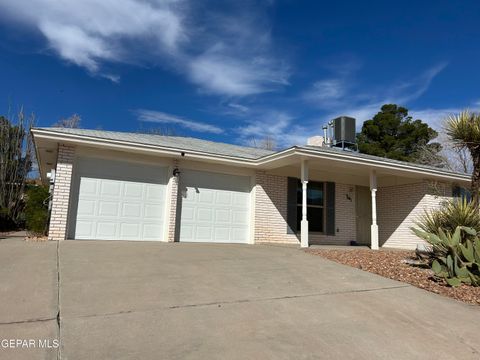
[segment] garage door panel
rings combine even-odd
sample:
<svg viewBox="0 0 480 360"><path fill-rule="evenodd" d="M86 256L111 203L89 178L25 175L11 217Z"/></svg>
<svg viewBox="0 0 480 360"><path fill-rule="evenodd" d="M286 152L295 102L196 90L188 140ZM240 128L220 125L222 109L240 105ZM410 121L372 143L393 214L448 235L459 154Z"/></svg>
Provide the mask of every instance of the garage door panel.
<svg viewBox="0 0 480 360"><path fill-rule="evenodd" d="M117 202L107 201L99 201L98 204L98 216L110 216L114 217L118 216L119 209L119 205Z"/></svg>
<svg viewBox="0 0 480 360"><path fill-rule="evenodd" d="M195 210L193 206L188 204L184 204L183 206L182 204L182 210L181 217L183 222L192 221L194 220L195 214Z"/></svg>
<svg viewBox="0 0 480 360"><path fill-rule="evenodd" d="M96 231L96 235L102 237L104 237L110 239L114 239L116 236L117 223L111 222L97 222Z"/></svg>
<svg viewBox="0 0 480 360"><path fill-rule="evenodd" d="M127 203L123 203L121 216L124 217L132 217L137 218L141 217L141 207L142 209L141 203L133 203L129 202Z"/></svg>
<svg viewBox="0 0 480 360"><path fill-rule="evenodd" d="M233 195L231 192L223 191L222 192L221 190L217 192L216 197L216 204L221 205L231 205L232 203L232 199Z"/></svg>
<svg viewBox="0 0 480 360"><path fill-rule="evenodd" d="M145 240L158 240L160 236L162 236L163 227L161 225L155 224L144 224L143 227L143 234L142 238Z"/></svg>
<svg viewBox="0 0 480 360"><path fill-rule="evenodd" d="M106 161L92 159L88 161L81 159L77 170L78 182L78 195L74 238L78 239L135 240L162 240L164 233L167 169L136 164Z"/></svg>
<svg viewBox="0 0 480 360"><path fill-rule="evenodd" d="M122 182L111 180L101 180L100 195L99 193L100 196L117 197L121 197Z"/></svg>
<svg viewBox="0 0 480 360"><path fill-rule="evenodd" d="M180 193L181 197L180 241L207 242L235 242L248 243L249 235L250 179L246 176L238 176L186 170L182 172Z"/></svg>
<svg viewBox="0 0 480 360"><path fill-rule="evenodd" d="M214 191L205 189L198 189L192 188L191 192L194 192L198 194L197 199L198 197L198 203L203 204L213 204L215 196L215 195Z"/></svg>
<svg viewBox="0 0 480 360"><path fill-rule="evenodd" d="M246 242L248 241L248 237L249 235L245 228L232 228L231 231L231 237L234 242Z"/></svg>
<svg viewBox="0 0 480 360"><path fill-rule="evenodd" d="M245 210L232 210L232 222L235 224L241 224L243 225L248 224L248 212Z"/></svg>
<svg viewBox="0 0 480 360"><path fill-rule="evenodd" d="M164 204L145 204L144 211L144 218L147 219L163 219L164 208Z"/></svg>
<svg viewBox="0 0 480 360"><path fill-rule="evenodd" d="M193 234L194 234L194 230L193 225L189 224L186 224L182 223L181 228L181 241L194 241Z"/></svg>
<svg viewBox="0 0 480 360"><path fill-rule="evenodd" d="M199 241L211 241L212 239L212 226L208 225L207 226L201 225L196 225L196 229L195 233L196 237Z"/></svg>
<svg viewBox="0 0 480 360"><path fill-rule="evenodd" d="M91 195L92 196L96 196L97 194L97 186L98 182L94 179L91 179L85 178L80 185L80 193L84 195L85 196Z"/></svg>
<svg viewBox="0 0 480 360"><path fill-rule="evenodd" d="M96 206L96 202L95 200L81 199L81 201L79 201L77 213L79 215L85 215L87 216L96 214L95 210Z"/></svg>
<svg viewBox="0 0 480 360"><path fill-rule="evenodd" d="M215 218L216 222L223 223L230 223L231 221L231 211L228 209L216 209L215 212Z"/></svg>
<svg viewBox="0 0 480 360"><path fill-rule="evenodd" d="M232 206L239 206L243 207L245 203L249 201L249 193L234 193L233 196Z"/></svg>
<svg viewBox="0 0 480 360"><path fill-rule="evenodd" d="M204 221L211 222L213 219L213 209L207 208L197 208L197 213L196 220L200 222Z"/></svg>
<svg viewBox="0 0 480 360"><path fill-rule="evenodd" d="M119 237L122 239L133 238L139 238L141 237L140 226L138 223L121 223L120 226L120 233Z"/></svg>
<svg viewBox="0 0 480 360"><path fill-rule="evenodd" d="M165 196L164 195L164 189L160 187L151 185L146 185L146 199L158 199L159 201L163 201Z"/></svg>
<svg viewBox="0 0 480 360"><path fill-rule="evenodd" d="M214 237L214 241L217 242L224 242L225 240L230 238L230 229L227 227L216 227L215 230Z"/></svg>
<svg viewBox="0 0 480 360"><path fill-rule="evenodd" d="M125 198L129 198L140 199L143 197L144 190L144 186L143 184L135 183L125 183L124 190L124 194Z"/></svg>
<svg viewBox="0 0 480 360"><path fill-rule="evenodd" d="M92 238L92 237L94 233L94 223L91 221L77 221L76 228L76 230L77 238L84 239Z"/></svg>

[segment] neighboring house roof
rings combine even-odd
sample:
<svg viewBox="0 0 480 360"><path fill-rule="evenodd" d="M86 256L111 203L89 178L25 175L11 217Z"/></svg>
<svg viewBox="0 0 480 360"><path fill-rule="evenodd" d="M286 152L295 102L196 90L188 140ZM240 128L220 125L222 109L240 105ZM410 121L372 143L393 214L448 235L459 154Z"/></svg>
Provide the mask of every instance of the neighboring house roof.
<svg viewBox="0 0 480 360"><path fill-rule="evenodd" d="M34 137L47 137L53 141L92 142L107 146L112 145L135 147L162 152L186 153L188 157L207 158L216 161L232 162L253 167L271 166L273 163L292 156L299 156L303 158L323 158L347 163L356 164L408 172L413 172L450 180L466 182L471 178L469 174L455 172L440 168L384 158L335 148L305 145L295 146L279 151L275 151L204 140L190 137L168 136L149 134L66 128L36 128L32 130Z"/></svg>
<svg viewBox="0 0 480 360"><path fill-rule="evenodd" d="M189 151L195 151L220 155L239 157L249 159L256 159L273 153L273 151L250 147L229 144L225 143L209 141L190 137L170 136L151 134L121 132L98 130L81 129L73 128L58 128L52 127L50 128L39 128L37 129L61 133L85 136L101 139L115 140L141 144L158 146Z"/></svg>

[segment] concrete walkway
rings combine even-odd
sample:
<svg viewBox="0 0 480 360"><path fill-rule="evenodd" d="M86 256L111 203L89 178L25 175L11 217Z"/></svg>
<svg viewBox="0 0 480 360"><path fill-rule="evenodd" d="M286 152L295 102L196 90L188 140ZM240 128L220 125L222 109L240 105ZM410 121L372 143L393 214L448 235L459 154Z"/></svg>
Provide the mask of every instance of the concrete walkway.
<svg viewBox="0 0 480 360"><path fill-rule="evenodd" d="M29 358L96 359L313 359L317 358L370 359L479 359L480 346L476 335L480 329L480 308L464 304L397 282L328 261L291 247L196 244L171 244L136 242L110 242L68 241L60 243L57 273L57 244L53 242L38 244L19 241L0 240L0 297L3 305L0 309L0 339L21 338L60 338L62 346L58 349L0 349L0 358Z"/></svg>

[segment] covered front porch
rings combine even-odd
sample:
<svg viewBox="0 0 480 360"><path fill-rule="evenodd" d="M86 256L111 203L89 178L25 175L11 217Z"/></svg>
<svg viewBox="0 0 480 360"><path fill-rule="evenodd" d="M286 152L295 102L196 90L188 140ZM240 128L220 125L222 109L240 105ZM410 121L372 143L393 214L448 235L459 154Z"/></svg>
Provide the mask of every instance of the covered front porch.
<svg viewBox="0 0 480 360"><path fill-rule="evenodd" d="M265 167L264 176L270 182L265 184L263 191L276 208L270 207L270 211L278 211L285 220L287 230L284 237L289 242L298 241L303 248L313 244L346 245L366 245L375 250L382 246L404 248L414 248L420 241L411 234L410 228L421 213L425 210L433 208L452 196L452 187L459 181L449 174L437 170L404 163L370 157L356 159L359 155L336 150L320 151L313 149L305 149L303 155L298 153L269 162ZM283 178L286 185L286 199L278 199L279 195L273 188ZM268 221L280 224L280 220L272 215ZM278 231L273 240L277 239Z"/></svg>

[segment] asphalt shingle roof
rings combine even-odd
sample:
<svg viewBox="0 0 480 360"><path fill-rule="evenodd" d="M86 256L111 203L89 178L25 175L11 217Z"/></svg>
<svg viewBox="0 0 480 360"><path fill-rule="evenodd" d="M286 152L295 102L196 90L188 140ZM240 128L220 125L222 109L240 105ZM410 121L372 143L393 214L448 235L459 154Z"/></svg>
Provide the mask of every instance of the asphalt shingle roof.
<svg viewBox="0 0 480 360"><path fill-rule="evenodd" d="M110 131L69 128L59 128L52 127L48 128L38 128L40 129L54 132L92 137L93 138L114 140L149 145L173 148L188 151L196 151L218 155L231 156L249 159L256 159L274 153L274 151L256 148L211 141L188 137L170 136L165 136L161 135Z"/></svg>
<svg viewBox="0 0 480 360"><path fill-rule="evenodd" d="M187 151L194 151L216 155L229 156L253 160L261 158L268 155L274 154L276 151L236 145L199 139L190 137L166 136L161 135L110 131L69 128L60 128L51 127L38 129L53 132L76 135L85 136L93 138L115 140L147 145L159 146L169 148ZM388 164L414 166L420 169L442 171L447 174L464 176L470 174L459 173L431 166L411 163L349 151L345 151L339 148L334 148L305 145L296 146L297 149L303 149L312 150L319 153L342 154L361 159L381 161Z"/></svg>

